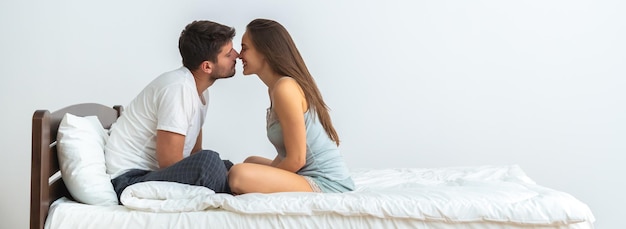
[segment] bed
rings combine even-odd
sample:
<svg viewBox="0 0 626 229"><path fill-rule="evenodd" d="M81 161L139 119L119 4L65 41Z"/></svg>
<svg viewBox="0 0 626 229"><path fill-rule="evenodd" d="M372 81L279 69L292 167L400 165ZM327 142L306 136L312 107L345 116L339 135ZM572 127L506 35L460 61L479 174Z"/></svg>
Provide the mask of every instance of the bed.
<svg viewBox="0 0 626 229"><path fill-rule="evenodd" d="M567 193L538 185L517 165L497 165L431 168L351 169L357 190L339 194L301 193L248 194L236 196L215 193L207 188L166 182L148 182L136 184L127 188L122 195L122 205L103 206L83 203L71 195L61 174L57 149L57 131L64 116L68 113L81 117L96 116L104 129L109 128L123 112L122 106L110 107L94 103L74 104L53 112L46 110L35 110L32 121L32 154L30 224L30 229L83 228L546 228L592 228L595 218L587 205Z"/></svg>

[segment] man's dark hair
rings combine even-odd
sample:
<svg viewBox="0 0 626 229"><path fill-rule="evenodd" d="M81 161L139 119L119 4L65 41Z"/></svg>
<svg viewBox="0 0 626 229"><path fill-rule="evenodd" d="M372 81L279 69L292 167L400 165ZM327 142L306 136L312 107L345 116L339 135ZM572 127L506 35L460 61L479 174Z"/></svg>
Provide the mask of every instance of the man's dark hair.
<svg viewBox="0 0 626 229"><path fill-rule="evenodd" d="M179 49L182 59L183 65L190 70L196 70L203 61L210 61L217 64L217 56L223 46L232 40L235 35L235 29L215 22L204 20L206 21L194 21L186 26L184 30L181 33L179 40Z"/></svg>

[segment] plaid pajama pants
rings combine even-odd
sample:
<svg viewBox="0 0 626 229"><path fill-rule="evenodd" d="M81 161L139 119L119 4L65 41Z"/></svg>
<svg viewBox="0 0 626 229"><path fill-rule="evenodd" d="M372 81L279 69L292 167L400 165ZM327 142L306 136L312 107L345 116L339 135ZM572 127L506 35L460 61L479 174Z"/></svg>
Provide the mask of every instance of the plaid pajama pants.
<svg viewBox="0 0 626 229"><path fill-rule="evenodd" d="M231 193L228 183L227 176L228 169L233 165L229 160L221 160L217 152L209 150L203 150L198 152L194 153L180 161L166 168L154 171L137 169L133 169L117 177L111 181L118 197L118 201L124 189L129 186L136 183L148 181L167 181L193 185L203 186L211 189L217 193Z"/></svg>

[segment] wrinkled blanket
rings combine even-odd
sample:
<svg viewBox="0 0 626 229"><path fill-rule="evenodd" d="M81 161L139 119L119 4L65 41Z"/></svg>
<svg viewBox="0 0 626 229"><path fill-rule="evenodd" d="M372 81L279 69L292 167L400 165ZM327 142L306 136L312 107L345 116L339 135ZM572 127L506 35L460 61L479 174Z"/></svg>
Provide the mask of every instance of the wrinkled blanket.
<svg viewBox="0 0 626 229"><path fill-rule="evenodd" d="M220 208L224 210L247 214L309 215L331 213L349 216L367 215L384 218L392 217L455 222L486 221L511 222L525 224L564 224L595 220L588 206L567 193L551 189L538 185L531 179L517 165L505 166L456 167L444 168L359 169L351 171L357 190L345 193L303 193L291 192L267 194L254 193L235 196L221 193L217 194L208 188L169 182L159 182L153 181L134 184L125 189L121 196L121 202L128 208L137 210L157 212L175 212L198 211Z"/></svg>

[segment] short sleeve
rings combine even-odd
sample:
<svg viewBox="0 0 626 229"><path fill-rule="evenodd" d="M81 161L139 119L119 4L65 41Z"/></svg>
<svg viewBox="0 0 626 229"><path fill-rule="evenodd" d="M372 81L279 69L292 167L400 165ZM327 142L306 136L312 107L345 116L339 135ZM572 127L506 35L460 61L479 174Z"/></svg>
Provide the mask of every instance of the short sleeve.
<svg viewBox="0 0 626 229"><path fill-rule="evenodd" d="M195 93L195 88L191 89L183 84L175 84L173 85L169 85L161 90L158 97L159 97L157 112L157 130L163 130L185 135L187 134L193 115L193 105L194 93L197 98L197 93Z"/></svg>

